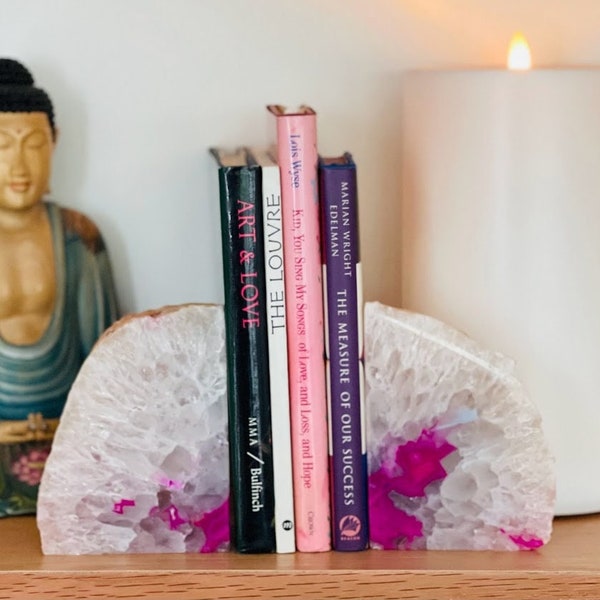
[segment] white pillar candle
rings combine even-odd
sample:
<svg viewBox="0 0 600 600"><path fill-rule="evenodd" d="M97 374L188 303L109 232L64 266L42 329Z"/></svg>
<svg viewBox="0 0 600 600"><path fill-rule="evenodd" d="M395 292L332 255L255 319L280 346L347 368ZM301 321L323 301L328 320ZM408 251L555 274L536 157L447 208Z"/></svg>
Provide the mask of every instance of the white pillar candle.
<svg viewBox="0 0 600 600"><path fill-rule="evenodd" d="M422 72L409 74L404 85L403 123L402 306L432 315L460 329L491 348L515 358L517 373L541 410L544 426L557 462L557 515L600 511L600 227L600 70L538 70L527 72L493 71Z"/></svg>

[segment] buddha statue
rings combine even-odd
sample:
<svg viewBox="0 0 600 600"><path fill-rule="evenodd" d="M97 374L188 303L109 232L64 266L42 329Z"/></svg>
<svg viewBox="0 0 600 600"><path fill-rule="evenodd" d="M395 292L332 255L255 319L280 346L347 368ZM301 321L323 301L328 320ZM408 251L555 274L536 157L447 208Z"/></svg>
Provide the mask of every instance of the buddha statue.
<svg viewBox="0 0 600 600"><path fill-rule="evenodd" d="M57 136L51 100L43 90L34 86L33 76L21 63L11 59L0 59L0 516L34 512L37 488L56 425L71 386L83 361L100 335L117 318L117 306L110 264L102 237L96 225L86 216L74 210L62 207L45 197L49 188L52 158Z"/></svg>

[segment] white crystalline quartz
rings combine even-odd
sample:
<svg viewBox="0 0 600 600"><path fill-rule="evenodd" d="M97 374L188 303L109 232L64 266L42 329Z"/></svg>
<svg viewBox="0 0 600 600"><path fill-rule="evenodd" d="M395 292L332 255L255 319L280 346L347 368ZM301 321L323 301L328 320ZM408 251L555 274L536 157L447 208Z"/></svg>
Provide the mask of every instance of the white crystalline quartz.
<svg viewBox="0 0 600 600"><path fill-rule="evenodd" d="M554 464L541 427L540 414L512 372L512 362L498 354L485 351L467 336L432 318L369 302L365 307L365 346L367 429L371 531L372 546L381 548L474 549L514 550L536 548L550 540L555 494Z"/></svg>
<svg viewBox="0 0 600 600"><path fill-rule="evenodd" d="M224 324L221 306L183 305L125 318L102 337L84 364L70 392L40 485L37 514L44 554L77 554L131 552L192 552L228 549L228 456Z"/></svg>

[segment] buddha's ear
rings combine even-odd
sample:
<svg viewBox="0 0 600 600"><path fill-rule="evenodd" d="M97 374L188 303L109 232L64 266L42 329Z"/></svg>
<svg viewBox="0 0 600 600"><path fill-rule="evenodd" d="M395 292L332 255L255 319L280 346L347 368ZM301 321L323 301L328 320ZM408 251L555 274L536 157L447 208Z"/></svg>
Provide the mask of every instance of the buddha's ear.
<svg viewBox="0 0 600 600"><path fill-rule="evenodd" d="M53 138L53 145L55 148L60 134L60 130L58 127L54 127Z"/></svg>

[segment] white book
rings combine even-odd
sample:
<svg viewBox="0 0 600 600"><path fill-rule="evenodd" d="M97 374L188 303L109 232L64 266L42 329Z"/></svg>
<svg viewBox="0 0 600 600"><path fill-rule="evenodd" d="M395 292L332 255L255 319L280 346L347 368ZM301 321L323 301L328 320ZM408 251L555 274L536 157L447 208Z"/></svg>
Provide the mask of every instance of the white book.
<svg viewBox="0 0 600 600"><path fill-rule="evenodd" d="M283 246L280 173L274 154L268 150L250 148L249 153L249 164L255 163L261 167L262 175L264 247L265 261L271 406L275 515L276 553L295 552L295 532L290 421L286 311Z"/></svg>

